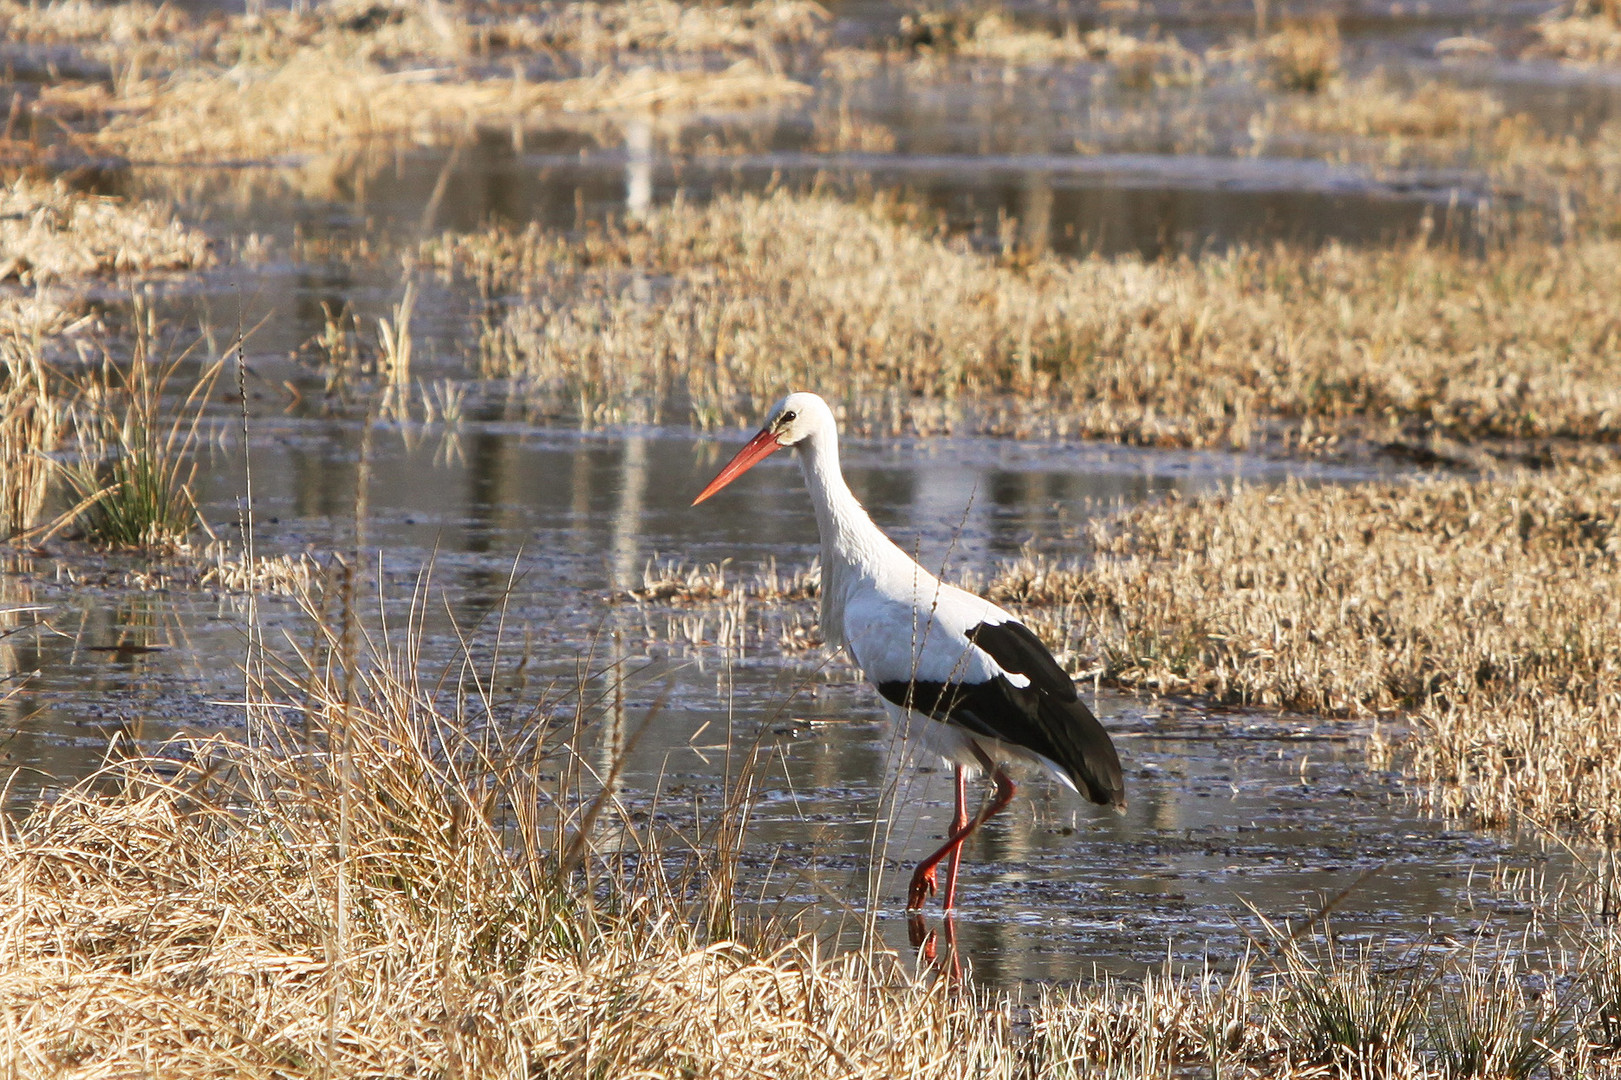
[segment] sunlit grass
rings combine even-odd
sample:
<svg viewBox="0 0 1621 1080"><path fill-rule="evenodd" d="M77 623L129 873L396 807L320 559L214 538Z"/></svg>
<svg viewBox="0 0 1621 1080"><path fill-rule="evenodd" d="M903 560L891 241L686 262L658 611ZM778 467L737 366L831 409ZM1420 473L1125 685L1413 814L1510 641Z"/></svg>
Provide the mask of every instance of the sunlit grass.
<svg viewBox="0 0 1621 1080"><path fill-rule="evenodd" d="M1161 1077L1171 1073L1236 1077L1608 1075L1600 1027L1615 979L1600 927L1588 952L1509 964L1485 956L1413 957L1371 946L1349 951L1283 925L1235 972L1172 971L1026 994L967 986L873 945L835 954L788 923L745 918L736 903L746 775L717 821L648 820L620 810L591 726L601 686L556 685L520 702L506 699L503 650L474 627L463 633L464 654L440 668L424 662L427 581L401 624L359 615L353 580L337 561L304 592L306 620L275 653L257 656L243 709L248 735L175 742L146 759L120 748L104 771L7 824L0 850L0 1056L20 1073L90 1077L156 1069L169 1076L415 1074L706 1077ZM1526 987L1567 986L1555 999Z"/></svg>
<svg viewBox="0 0 1621 1080"><path fill-rule="evenodd" d="M1621 439L1621 375L1612 313L1621 302L1621 242L1595 236L1557 245L1511 239L1483 258L1418 243L1385 249L1267 247L1148 262L1132 258L1006 260L929 232L892 201L865 205L780 193L661 207L640 224L572 237L534 229L445 236L427 247L429 261L478 285L498 313L479 344L485 375L522 379L543 408L591 423L656 420L749 423L787 388L811 387L837 403L847 427L868 432L974 430L1000 434L1084 436L1139 444L1332 451L1343 439L1427 443L1433 439Z"/></svg>
<svg viewBox="0 0 1621 1080"><path fill-rule="evenodd" d="M1621 674L1621 551L1617 528L1621 475L1607 466L1486 479L1315 488L1294 484L1145 507L1097 528L1097 558L1084 568L1033 560L1001 572L989 589L1076 653L1096 655L1106 677L1125 685L1163 691L1192 689L1214 700L1305 711L1378 715L1413 729L1399 760L1429 785L1441 807L1499 825L1527 816L1611 835L1621 812L1617 700L1606 690Z"/></svg>
<svg viewBox="0 0 1621 1080"><path fill-rule="evenodd" d="M65 404L55 376L43 354L42 339L63 327L65 313L39 296L34 302L0 299L0 417L5 417L0 426L0 541L8 540L38 524L45 507L54 470L50 454L56 451L66 427Z"/></svg>

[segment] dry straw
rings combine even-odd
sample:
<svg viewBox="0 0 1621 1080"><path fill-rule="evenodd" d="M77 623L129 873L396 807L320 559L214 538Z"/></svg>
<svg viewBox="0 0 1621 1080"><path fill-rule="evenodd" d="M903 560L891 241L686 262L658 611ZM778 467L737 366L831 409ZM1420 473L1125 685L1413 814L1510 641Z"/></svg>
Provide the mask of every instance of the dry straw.
<svg viewBox="0 0 1621 1080"><path fill-rule="evenodd" d="M1319 712L1386 715L1413 730L1403 753L1445 810L1467 812L1488 824L1512 824L1524 816L1611 837L1621 819L1621 533L1621 473L1571 468L1507 479L1240 490L1214 498L1143 508L1099 529L1097 559L1083 569L1030 560L1000 573L989 590L1070 647L1096 655L1110 680L1159 691L1194 689L1215 701Z"/></svg>
<svg viewBox="0 0 1621 1080"><path fill-rule="evenodd" d="M805 0L762 0L754 5L685 7L665 0L618 5L558 5L527 14L483 6L339 4L302 14L278 11L193 22L164 8L175 25L165 34L138 34L104 10L71 2L36 8L0 5L0 25L31 43L70 43L114 68L109 83L58 81L43 87L33 110L70 120L88 149L127 155L146 163L277 161L292 156L347 154L366 141L452 143L481 127L509 129L568 126L588 115L629 110L645 113L728 112L799 98L809 88L785 76L778 52L820 40L826 13ZM558 62L544 78L530 78L526 64L537 51Z"/></svg>
<svg viewBox="0 0 1621 1080"><path fill-rule="evenodd" d="M1111 1045L1169 1037L1157 1028L1134 1036L1115 1015L1140 993L1128 986L1043 1001L1037 1040L1014 1032L1010 1000L958 996L943 982L913 981L895 957L873 951L827 957L812 940L790 940L767 928L750 944L700 931L733 903L717 850L687 843L686 868L670 876L656 846L674 839L621 820L575 751L583 731L559 715L589 691L551 694L527 719L496 731L483 724L491 680L468 667L422 678L420 607L393 639L356 632L348 606L311 597L312 632L248 705L272 737L255 749L224 738L172 746L158 759L119 762L0 832L0 1056L15 1075L103 1076L160 1071L166 1076L477 1075L750 1077L1026 1076L1032 1062L1074 1071L1079 1050L1098 1060L1095 1031L1107 1018ZM1177 1041L1195 1046L1208 992L1169 982L1144 993L1175 1006Z"/></svg>
<svg viewBox="0 0 1621 1080"><path fill-rule="evenodd" d="M533 707L490 695L503 681L501 651L470 632L467 658L428 672L422 658L425 588L402 626L367 633L352 607L352 584L306 594L308 618L243 706L260 720L255 747L224 737L172 744L154 759L113 760L96 778L52 798L0 829L0 1059L11 1074L84 1078L159 1073L169 1077L395 1075L700 1078L1158 1077L1187 1070L1248 1077L1477 1075L1443 1065L1485 1045L1489 1062L1525 1061L1598 1077L1615 981L1613 943L1600 931L1594 949L1531 971L1480 960L1452 991L1432 959L1408 979L1404 1018L1390 1015L1389 967L1413 961L1372 951L1350 956L1301 944L1285 925L1274 928L1271 960L1225 975L1202 972L1039 992L1033 999L961 988L877 949L835 955L775 924L742 933L731 890L736 879L734 825L700 821L697 835L618 814L611 796L616 765L593 775L585 719L598 703L591 688L553 687ZM1567 988L1555 1002L1524 992L1531 980Z"/></svg>
<svg viewBox="0 0 1621 1080"><path fill-rule="evenodd" d="M1612 0L1570 0L1547 14L1532 26L1538 39L1526 48L1526 54L1532 57L1553 57L1564 61L1583 64L1612 63L1621 57L1621 5Z"/></svg>
<svg viewBox="0 0 1621 1080"><path fill-rule="evenodd" d="M63 472L52 457L74 426L74 404L112 403L105 433L127 430L125 409L135 398L96 378L76 379L64 371L78 360L89 320L79 317L84 305L77 292L88 277L150 275L209 266L213 256L206 238L156 206L78 193L63 185L19 178L0 188L0 278L35 287L31 294L9 293L0 297L0 438L0 538L9 539L38 525L47 504L52 480ZM87 462L98 462L108 445L81 425ZM87 421L91 412L81 407L77 417ZM100 376L115 375L108 366ZM93 383L97 393L85 396Z"/></svg>
<svg viewBox="0 0 1621 1080"><path fill-rule="evenodd" d="M0 281L14 280L24 284L45 283L96 275L152 274L201 268L211 264L212 257L207 238L158 206L76 192L61 183L20 178L0 187Z"/></svg>
<svg viewBox="0 0 1621 1080"><path fill-rule="evenodd" d="M1615 440L1621 433L1621 337L1612 314L1621 304L1621 242L1597 237L1558 245L1513 240L1484 260L1418 243L1385 250L1248 248L1150 263L1131 258L1006 259L930 234L893 203L856 206L828 197L778 194L659 208L640 226L608 229L575 239L534 229L447 236L428 246L428 260L475 281L505 314L489 326L481 346L486 375L524 378L547 409L595 422L668 416L709 426L750 422L788 386L813 386L842 405L847 426L867 430L942 430L960 424L988 432L1084 435L1141 444L1243 447L1266 440L1308 453L1350 433L1385 441L1428 437Z"/></svg>

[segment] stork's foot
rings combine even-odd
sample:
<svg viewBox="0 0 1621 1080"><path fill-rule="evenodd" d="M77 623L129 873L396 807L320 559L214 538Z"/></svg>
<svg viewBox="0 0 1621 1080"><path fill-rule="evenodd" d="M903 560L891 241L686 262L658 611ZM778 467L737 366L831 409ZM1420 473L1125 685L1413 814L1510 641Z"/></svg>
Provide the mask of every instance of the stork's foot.
<svg viewBox="0 0 1621 1080"><path fill-rule="evenodd" d="M912 878L908 894L907 911L914 912L921 910L927 900L937 892L938 888L936 863L928 863L918 867Z"/></svg>

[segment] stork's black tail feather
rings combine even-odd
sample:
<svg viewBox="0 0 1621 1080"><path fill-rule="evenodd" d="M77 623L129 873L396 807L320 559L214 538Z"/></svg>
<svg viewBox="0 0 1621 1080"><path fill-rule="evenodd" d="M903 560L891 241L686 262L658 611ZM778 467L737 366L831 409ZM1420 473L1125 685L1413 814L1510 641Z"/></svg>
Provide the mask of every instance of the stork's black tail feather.
<svg viewBox="0 0 1621 1080"><path fill-rule="evenodd" d="M1013 620L997 623L982 623L967 631L967 639L988 654L1006 672L1022 677L1029 685L1017 686L1005 675L980 683L913 681L878 682L877 689L889 701L972 732L1039 754L1066 772L1078 790L1095 803L1125 809L1124 776L1111 737L1077 693L1074 682L1030 629Z"/></svg>
<svg viewBox="0 0 1621 1080"><path fill-rule="evenodd" d="M1078 790L1095 803L1123 810L1126 805L1123 774L1118 754L1108 733L1079 696L1069 701L1059 700L1055 695L1043 693L1039 697L1038 725L1047 737L1052 752L1044 754L1067 771Z"/></svg>

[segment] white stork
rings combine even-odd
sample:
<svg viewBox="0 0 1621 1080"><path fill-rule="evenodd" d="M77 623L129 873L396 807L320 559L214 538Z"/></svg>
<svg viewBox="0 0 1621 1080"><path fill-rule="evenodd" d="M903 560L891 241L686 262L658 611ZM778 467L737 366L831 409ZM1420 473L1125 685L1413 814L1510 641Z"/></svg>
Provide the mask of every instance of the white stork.
<svg viewBox="0 0 1621 1080"><path fill-rule="evenodd" d="M916 912L937 888L936 866L949 855L944 908L952 910L962 844L984 821L1010 803L1016 787L1001 766L1010 759L1038 763L1070 789L1122 811L1125 805L1122 770L1111 738L1077 694L1074 683L1038 638L1003 608L938 579L890 540L874 523L846 485L839 466L836 419L823 399L810 392L788 394L771 409L764 426L692 501L700 504L779 448L794 447L815 509L821 541L821 628L828 645L845 648L876 689L902 732L955 765L956 810L946 843L917 867L908 893L908 910ZM991 776L996 791L971 821L966 813L966 776L981 769Z"/></svg>

